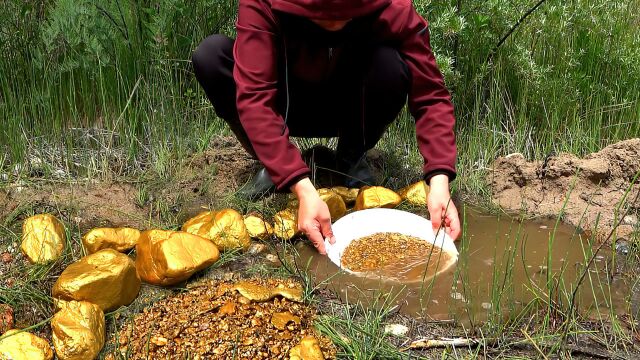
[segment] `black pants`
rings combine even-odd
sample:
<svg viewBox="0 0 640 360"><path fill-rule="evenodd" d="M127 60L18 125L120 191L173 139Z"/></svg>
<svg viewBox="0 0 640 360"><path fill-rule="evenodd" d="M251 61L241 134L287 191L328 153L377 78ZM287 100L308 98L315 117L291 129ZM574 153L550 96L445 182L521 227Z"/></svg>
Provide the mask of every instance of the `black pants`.
<svg viewBox="0 0 640 360"><path fill-rule="evenodd" d="M395 119L405 103L410 83L409 70L397 51L389 47L373 48L367 55L368 59L361 63L352 59L345 59L344 63L356 64L357 68L352 69L355 76L332 77L327 81L313 83L305 82L289 73L289 104L287 120L290 135L296 137L338 137L337 158L351 161L357 160L367 151L375 146L387 128ZM236 86L232 74L234 65L233 50L234 40L222 35L211 35L202 41L192 56L196 78L204 89L218 116L225 120L242 145L251 155L255 156L249 140L239 120L236 105ZM284 88L279 88L278 95L279 113L284 116L286 104ZM284 79L278 83L284 84Z"/></svg>

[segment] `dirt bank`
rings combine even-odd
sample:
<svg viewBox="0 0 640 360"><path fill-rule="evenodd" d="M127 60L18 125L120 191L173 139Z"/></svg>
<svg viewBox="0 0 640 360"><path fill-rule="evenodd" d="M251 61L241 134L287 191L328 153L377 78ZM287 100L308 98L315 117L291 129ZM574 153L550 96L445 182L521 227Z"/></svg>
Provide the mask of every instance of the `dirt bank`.
<svg viewBox="0 0 640 360"><path fill-rule="evenodd" d="M607 236L619 221L621 215L616 216L616 210L620 205L620 215L629 210L630 214L620 221L615 238L628 240L638 232L638 216L640 212L640 202L635 200L640 188L639 180L633 180L640 171L640 138L619 142L582 158L564 153L549 157L542 161L527 161L522 154L517 153L498 158L494 163L488 179L491 186L493 201L502 208L510 212L523 212L533 216L554 217L561 213L564 205L563 220L588 231L594 231L602 239ZM625 197L627 189L630 193Z"/></svg>

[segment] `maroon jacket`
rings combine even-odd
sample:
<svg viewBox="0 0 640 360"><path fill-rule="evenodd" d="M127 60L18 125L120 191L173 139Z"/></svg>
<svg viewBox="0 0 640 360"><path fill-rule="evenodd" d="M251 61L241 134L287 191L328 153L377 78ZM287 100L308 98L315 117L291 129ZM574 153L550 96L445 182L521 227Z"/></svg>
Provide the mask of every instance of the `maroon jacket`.
<svg viewBox="0 0 640 360"><path fill-rule="evenodd" d="M407 64L412 76L408 99L410 112L416 120L416 130L419 149L425 160L424 171L426 176L438 172L448 173L451 180L455 175L456 148L454 130L454 112L450 97L430 47L427 23L415 10L410 0L240 0L234 54L235 61L234 76L237 87L237 106L240 120L259 159L264 165L279 189L290 185L292 181L310 173L297 148L289 140L283 117L276 109L276 96L278 89L278 58L283 46L276 12L282 12L315 19L334 20L349 19L378 12L379 15L374 24L372 37L382 43L396 44L397 50ZM318 66L316 58L313 63L294 64L298 68Z"/></svg>

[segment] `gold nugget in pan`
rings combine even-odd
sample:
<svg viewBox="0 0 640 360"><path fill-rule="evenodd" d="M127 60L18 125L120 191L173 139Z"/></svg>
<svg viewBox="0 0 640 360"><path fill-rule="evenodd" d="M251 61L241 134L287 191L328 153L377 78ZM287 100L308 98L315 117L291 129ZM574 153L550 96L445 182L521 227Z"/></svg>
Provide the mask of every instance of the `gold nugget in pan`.
<svg viewBox="0 0 640 360"><path fill-rule="evenodd" d="M397 277L398 273L408 273L413 268L422 268L426 265L428 270L435 271L439 264L444 264L448 262L448 255L442 252L440 248L418 238L398 233L377 233L352 241L347 247L341 258L341 266L354 272L380 272L391 277Z"/></svg>

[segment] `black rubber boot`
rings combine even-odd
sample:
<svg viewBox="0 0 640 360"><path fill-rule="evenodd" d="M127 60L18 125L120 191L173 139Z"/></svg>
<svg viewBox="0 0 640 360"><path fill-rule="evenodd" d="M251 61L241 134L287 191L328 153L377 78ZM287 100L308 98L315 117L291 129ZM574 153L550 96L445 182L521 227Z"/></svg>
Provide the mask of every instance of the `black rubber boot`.
<svg viewBox="0 0 640 360"><path fill-rule="evenodd" d="M255 201L263 197L270 195L276 191L276 187L265 168L263 167L244 185L238 190L237 195L246 200Z"/></svg>
<svg viewBox="0 0 640 360"><path fill-rule="evenodd" d="M366 185L371 186L378 185L378 182L372 171L372 169L365 154L355 161L350 161L343 159L339 160L338 169L345 169L345 178L344 185L349 188L359 188Z"/></svg>

